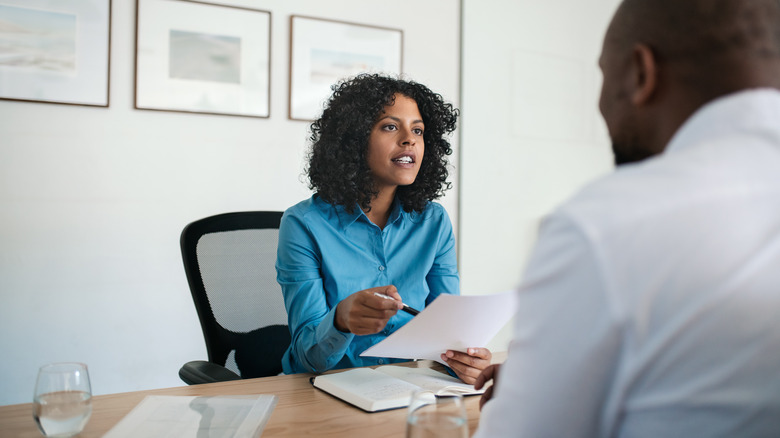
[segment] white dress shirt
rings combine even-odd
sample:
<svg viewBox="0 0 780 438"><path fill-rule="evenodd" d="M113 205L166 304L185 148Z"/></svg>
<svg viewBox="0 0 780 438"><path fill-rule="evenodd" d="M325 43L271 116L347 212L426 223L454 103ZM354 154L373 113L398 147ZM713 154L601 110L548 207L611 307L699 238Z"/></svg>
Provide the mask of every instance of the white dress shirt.
<svg viewBox="0 0 780 438"><path fill-rule="evenodd" d="M546 219L518 292L518 310L507 360L501 369L494 397L483 409L476 438L517 437L609 437L638 438L780 437L780 91L763 89L740 92L715 100L697 111L677 132L662 155L622 168L587 187Z"/></svg>

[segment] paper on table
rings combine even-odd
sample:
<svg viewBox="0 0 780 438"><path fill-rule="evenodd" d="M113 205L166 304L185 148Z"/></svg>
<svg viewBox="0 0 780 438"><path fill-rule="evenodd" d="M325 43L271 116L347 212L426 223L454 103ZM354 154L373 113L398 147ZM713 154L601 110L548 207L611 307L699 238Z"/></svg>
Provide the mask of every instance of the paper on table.
<svg viewBox="0 0 780 438"><path fill-rule="evenodd" d="M415 359L428 359L443 363L439 356L447 350L465 351L469 347L481 347L486 345L511 318L515 312L515 291L507 291L500 294L460 296L443 294L438 297L427 307L402 327L380 342L365 350L360 356L383 357Z"/></svg>
<svg viewBox="0 0 780 438"><path fill-rule="evenodd" d="M103 437L105 438L195 436L216 436L228 438L252 438L260 435L276 404L278 399L275 395L255 395L245 396L226 396L199 397L193 396L147 396L128 414Z"/></svg>

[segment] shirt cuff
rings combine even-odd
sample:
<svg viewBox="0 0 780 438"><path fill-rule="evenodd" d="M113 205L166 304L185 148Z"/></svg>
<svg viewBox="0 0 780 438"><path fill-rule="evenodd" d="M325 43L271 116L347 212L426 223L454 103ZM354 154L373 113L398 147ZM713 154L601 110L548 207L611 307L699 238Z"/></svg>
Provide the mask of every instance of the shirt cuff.
<svg viewBox="0 0 780 438"><path fill-rule="evenodd" d="M451 376L456 378L459 379L461 378L456 374L454 370L448 366L445 365L444 367L446 372Z"/></svg>
<svg viewBox="0 0 780 438"><path fill-rule="evenodd" d="M337 307L333 307L325 316L319 324L317 328L317 337L319 345L326 347L326 351L342 356L353 339L355 335L351 333L346 333L339 330L335 327L334 320Z"/></svg>

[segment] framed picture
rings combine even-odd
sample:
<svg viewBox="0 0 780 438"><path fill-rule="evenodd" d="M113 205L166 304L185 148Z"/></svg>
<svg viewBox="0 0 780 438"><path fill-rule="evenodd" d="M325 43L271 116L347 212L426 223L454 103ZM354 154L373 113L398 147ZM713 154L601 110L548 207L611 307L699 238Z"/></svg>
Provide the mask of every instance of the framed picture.
<svg viewBox="0 0 780 438"><path fill-rule="evenodd" d="M403 30L395 29L293 15L291 19L289 118L295 120L315 120L323 110L323 105L332 92L331 86L340 80L364 72L373 72L398 75L402 73L403 43Z"/></svg>
<svg viewBox="0 0 780 438"><path fill-rule="evenodd" d="M135 109L140 109L269 118L271 15L268 11L185 0L137 0Z"/></svg>
<svg viewBox="0 0 780 438"><path fill-rule="evenodd" d="M52 103L109 107L109 60L110 56L111 0L0 0L0 99Z"/></svg>

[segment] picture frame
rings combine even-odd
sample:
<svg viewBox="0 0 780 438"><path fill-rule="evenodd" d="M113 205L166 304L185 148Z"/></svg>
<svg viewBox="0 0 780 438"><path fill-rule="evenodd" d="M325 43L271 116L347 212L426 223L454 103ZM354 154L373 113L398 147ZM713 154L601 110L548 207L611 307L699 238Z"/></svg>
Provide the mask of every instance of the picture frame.
<svg viewBox="0 0 780 438"><path fill-rule="evenodd" d="M270 11L189 0L136 0L136 56L135 109L266 118L270 117L271 17Z"/></svg>
<svg viewBox="0 0 780 438"><path fill-rule="evenodd" d="M399 75L403 72L403 30L292 14L290 18L290 66L288 118L292 120L310 121L319 117L325 102L332 93L331 87L340 80L365 72Z"/></svg>
<svg viewBox="0 0 780 438"><path fill-rule="evenodd" d="M0 0L0 99L6 100L103 107L109 107L111 28L111 0Z"/></svg>

